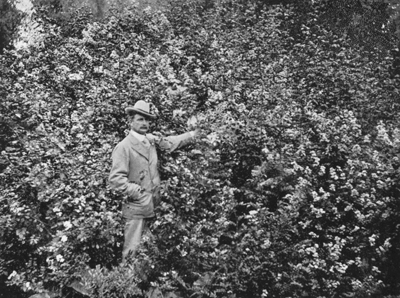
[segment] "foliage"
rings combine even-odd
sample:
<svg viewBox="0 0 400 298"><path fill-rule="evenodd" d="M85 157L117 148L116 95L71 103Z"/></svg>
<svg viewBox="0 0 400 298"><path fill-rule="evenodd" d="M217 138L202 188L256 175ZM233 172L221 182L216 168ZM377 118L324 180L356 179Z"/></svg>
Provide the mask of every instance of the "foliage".
<svg viewBox="0 0 400 298"><path fill-rule="evenodd" d="M299 12L317 12L317 17L319 22L324 24L338 35L346 35L356 45L360 45L372 51L381 48L391 48L394 40L393 36L398 28L397 20L400 7L396 1L380 0L331 0L333 1L319 0L314 1L308 0L301 0L296 3L297 8Z"/></svg>
<svg viewBox="0 0 400 298"><path fill-rule="evenodd" d="M0 60L1 82L1 162L0 275L28 292L64 286L79 278L90 286L92 297L141 297L144 290L156 286L166 292L172 291L186 297L382 297L400 294L399 284L398 182L400 132L398 128L399 78L389 76L393 58L388 54L370 55L318 21L311 11L303 20L291 6L268 6L259 1L177 1L163 12L146 10L141 14L132 11L95 22L90 13L78 12L74 18L53 19L40 12L45 37L35 46L23 51L7 51ZM126 133L124 108L138 99L154 102L160 117L153 126L154 131L167 135L187 131L190 116L195 115L202 134L193 145L170 156L160 152L163 181L163 199L151 227L155 237L146 241L131 265L120 266L122 228L119 197L107 187L111 150Z"/></svg>
<svg viewBox="0 0 400 298"><path fill-rule="evenodd" d="M354 47L362 47L366 53L368 52L373 55L377 55L392 50L391 55L394 59L392 63L392 76L400 75L400 57L398 49L399 45L400 29L400 3L396 0L332 0L328 1L324 0L301 0L294 3L295 12L293 25L291 29L295 36L301 29L302 25L307 25L311 20L314 24L325 28L339 38L345 38Z"/></svg>
<svg viewBox="0 0 400 298"><path fill-rule="evenodd" d="M340 35L335 34L319 23L315 17L315 13L310 13L309 18L300 27L292 41L288 45L290 51L289 57L296 57L295 62L292 67L293 76L299 96L295 96L304 104L312 104L316 107L333 115L342 109L348 109L358 113L357 117L365 132L369 132L380 120L397 121L398 98L399 90L396 86L396 80L391 73L391 68L394 62L394 58L389 50L376 51L372 53L367 49L351 46L352 42Z"/></svg>

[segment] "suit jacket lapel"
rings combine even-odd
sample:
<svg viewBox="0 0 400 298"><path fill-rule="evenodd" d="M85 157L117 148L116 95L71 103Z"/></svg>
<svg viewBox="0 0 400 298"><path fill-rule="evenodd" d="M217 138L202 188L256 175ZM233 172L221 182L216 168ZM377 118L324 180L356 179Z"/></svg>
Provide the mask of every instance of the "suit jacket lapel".
<svg viewBox="0 0 400 298"><path fill-rule="evenodd" d="M128 136L132 149L139 153L140 154L148 160L149 158L149 148L148 148L141 142L137 139L131 134L129 132L129 136Z"/></svg>

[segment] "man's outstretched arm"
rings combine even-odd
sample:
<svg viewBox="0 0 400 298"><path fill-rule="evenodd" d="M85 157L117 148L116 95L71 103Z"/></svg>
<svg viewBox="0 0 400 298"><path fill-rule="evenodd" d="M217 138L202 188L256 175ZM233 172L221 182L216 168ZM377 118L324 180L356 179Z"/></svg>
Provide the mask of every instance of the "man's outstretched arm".
<svg viewBox="0 0 400 298"><path fill-rule="evenodd" d="M159 146L161 150L163 150L167 152L171 152L186 145L192 143L195 138L198 134L198 130L194 130L180 135L175 136L161 137L150 134L146 136L150 139L154 141Z"/></svg>

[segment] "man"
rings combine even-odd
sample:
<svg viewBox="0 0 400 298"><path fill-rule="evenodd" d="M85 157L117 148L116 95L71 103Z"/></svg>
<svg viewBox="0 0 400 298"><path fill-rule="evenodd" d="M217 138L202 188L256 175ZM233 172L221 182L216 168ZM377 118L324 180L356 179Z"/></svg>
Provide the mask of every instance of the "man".
<svg viewBox="0 0 400 298"><path fill-rule="evenodd" d="M154 207L160 202L160 177L158 169L158 161L156 145L162 150L170 152L183 146L191 142L197 134L197 130L185 133L177 136L163 137L159 137L147 133L150 126L150 121L157 117L150 113L150 104L142 100L138 100L133 107L128 107L124 110L128 113L128 119L131 129L129 133L115 148L112 154L112 168L109 177L109 183L112 188L122 193L124 197L122 209L122 215L126 221L124 233L124 242L122 255L124 263L129 254L134 254L138 247L143 233L148 229L147 223L148 219L154 217Z"/></svg>

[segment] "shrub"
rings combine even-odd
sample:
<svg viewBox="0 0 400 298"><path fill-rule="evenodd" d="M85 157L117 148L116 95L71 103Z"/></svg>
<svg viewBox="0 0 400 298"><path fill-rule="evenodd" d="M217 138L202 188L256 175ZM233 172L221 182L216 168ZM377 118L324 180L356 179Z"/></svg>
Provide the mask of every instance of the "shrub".
<svg viewBox="0 0 400 298"><path fill-rule="evenodd" d="M382 62L380 56L361 57L363 50L350 46L346 39L337 37L321 25L303 28L295 40L288 29L293 11L290 7L262 5L259 1L224 1L212 5L206 1L188 1L177 10L130 12L95 22L89 14L79 11L77 19L42 19L45 35L41 43L24 51L7 51L1 58L1 134L4 138L1 163L1 241L0 274L25 291L38 291L63 286L81 278L91 289L94 297L141 297L143 291L154 286L186 296L213 297L344 297L379 297L398 294L398 238L396 226L399 221L397 195L399 142L396 79L389 76L390 58ZM107 187L111 150L125 134L124 108L138 99L153 101L158 109L159 118L152 129L165 135L187 131L192 123L191 116L195 115L203 134L193 145L170 156L162 154L163 199L152 224L155 240L145 242L132 267L119 265L122 236L119 197Z"/></svg>

